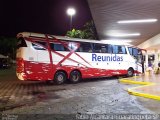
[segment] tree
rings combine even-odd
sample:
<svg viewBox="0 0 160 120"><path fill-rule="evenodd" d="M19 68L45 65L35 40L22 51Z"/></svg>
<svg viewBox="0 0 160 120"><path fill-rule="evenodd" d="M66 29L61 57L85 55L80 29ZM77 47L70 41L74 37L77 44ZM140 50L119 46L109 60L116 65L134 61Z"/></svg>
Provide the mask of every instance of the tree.
<svg viewBox="0 0 160 120"><path fill-rule="evenodd" d="M86 34L87 32L86 37L86 38L91 39L98 39L97 33L96 30L93 20L92 20L88 22L84 25L83 30Z"/></svg>
<svg viewBox="0 0 160 120"><path fill-rule="evenodd" d="M72 38L76 38L87 39L87 33L85 31L73 29L73 30L67 32L66 36L68 36Z"/></svg>
<svg viewBox="0 0 160 120"><path fill-rule="evenodd" d="M82 30L78 30L74 29L70 31L67 31L66 37L67 36L74 38L89 39L98 39L95 26L94 27L94 23L95 22L92 21L88 22L84 25Z"/></svg>
<svg viewBox="0 0 160 120"><path fill-rule="evenodd" d="M13 59L15 59L16 50L16 46L17 40L16 38L6 37L0 37L0 54L2 54L7 55Z"/></svg>
<svg viewBox="0 0 160 120"><path fill-rule="evenodd" d="M72 29L71 31L67 31L67 34L66 35L73 38L79 38L81 34L82 31L80 30Z"/></svg>

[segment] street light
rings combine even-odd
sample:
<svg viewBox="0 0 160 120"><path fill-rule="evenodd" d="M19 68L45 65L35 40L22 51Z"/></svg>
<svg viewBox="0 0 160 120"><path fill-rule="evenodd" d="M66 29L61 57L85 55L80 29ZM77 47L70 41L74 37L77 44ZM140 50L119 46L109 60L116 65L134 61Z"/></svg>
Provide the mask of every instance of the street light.
<svg viewBox="0 0 160 120"><path fill-rule="evenodd" d="M74 8L68 8L67 11L67 13L70 17L70 31L72 28L72 16L75 15L76 12Z"/></svg>

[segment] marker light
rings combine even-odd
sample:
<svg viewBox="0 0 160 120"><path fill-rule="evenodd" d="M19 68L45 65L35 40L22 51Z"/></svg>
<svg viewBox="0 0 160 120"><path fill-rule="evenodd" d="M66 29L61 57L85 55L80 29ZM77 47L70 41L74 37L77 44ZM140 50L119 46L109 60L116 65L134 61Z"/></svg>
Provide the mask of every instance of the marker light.
<svg viewBox="0 0 160 120"><path fill-rule="evenodd" d="M136 23L148 23L157 22L159 20L155 19L142 19L138 20L125 20L119 21L116 23L123 24Z"/></svg>

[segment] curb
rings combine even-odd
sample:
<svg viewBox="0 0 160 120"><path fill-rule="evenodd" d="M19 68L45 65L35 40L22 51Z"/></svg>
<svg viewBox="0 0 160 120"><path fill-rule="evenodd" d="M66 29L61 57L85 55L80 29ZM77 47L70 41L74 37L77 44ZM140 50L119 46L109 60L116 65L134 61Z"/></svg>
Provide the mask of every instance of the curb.
<svg viewBox="0 0 160 120"><path fill-rule="evenodd" d="M124 79L120 79L118 80L122 83L132 84L136 84L141 85L141 86L130 88L127 89L128 93L133 95L143 97L152 99L157 100L159 100L160 102L160 96L150 94L146 93L145 93L134 91L138 88L147 87L148 86L152 86L157 85L155 83L147 82L136 81L126 78Z"/></svg>
<svg viewBox="0 0 160 120"><path fill-rule="evenodd" d="M119 81L123 83L133 84L144 85L149 85L154 83L148 82L144 82L131 80L126 78L127 79L120 79Z"/></svg>

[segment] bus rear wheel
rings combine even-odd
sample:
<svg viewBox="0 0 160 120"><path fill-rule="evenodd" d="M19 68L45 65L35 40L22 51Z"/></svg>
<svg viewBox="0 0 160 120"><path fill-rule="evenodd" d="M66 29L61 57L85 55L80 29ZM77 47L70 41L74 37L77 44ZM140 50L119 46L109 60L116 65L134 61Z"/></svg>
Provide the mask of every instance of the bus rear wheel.
<svg viewBox="0 0 160 120"><path fill-rule="evenodd" d="M62 71L58 71L58 73L57 71L54 78L54 82L58 85L63 84L66 80L67 78L65 72Z"/></svg>
<svg viewBox="0 0 160 120"><path fill-rule="evenodd" d="M127 76L130 77L132 77L134 74L134 70L131 68L129 68L127 72Z"/></svg>
<svg viewBox="0 0 160 120"><path fill-rule="evenodd" d="M75 70L70 73L70 77L69 78L70 82L74 83L78 83L81 79L81 73L79 71Z"/></svg>

